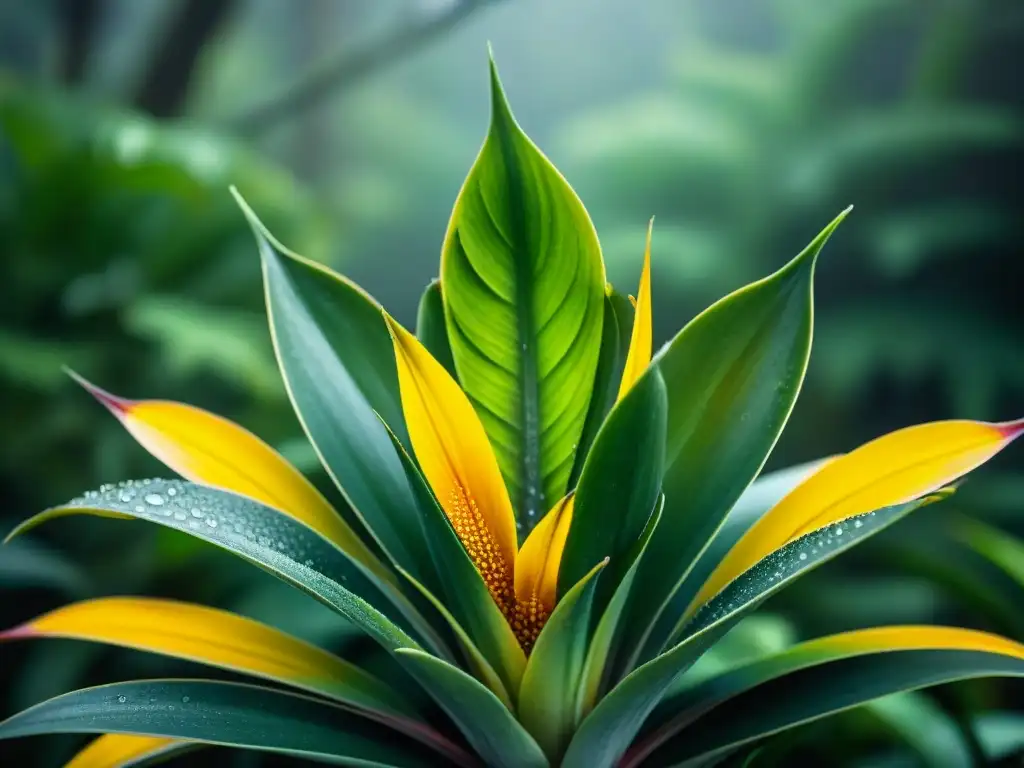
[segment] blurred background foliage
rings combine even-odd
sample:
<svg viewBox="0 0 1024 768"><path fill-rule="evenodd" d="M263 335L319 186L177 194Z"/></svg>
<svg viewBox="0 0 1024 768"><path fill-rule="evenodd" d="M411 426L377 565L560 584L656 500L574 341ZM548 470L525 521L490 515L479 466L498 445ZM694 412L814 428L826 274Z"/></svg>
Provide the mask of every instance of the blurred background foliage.
<svg viewBox="0 0 1024 768"><path fill-rule="evenodd" d="M857 206L819 265L815 349L803 397L769 467L778 467L847 449L888 429L948 416L1000 420L1024 412L1024 316L1021 218L1024 84L1019 80L1024 8L1015 0L412 0L10 0L0 4L0 334L0 533L32 513L106 481L162 472L61 370L66 365L120 395L182 399L234 418L277 446L330 492L286 400L267 337L257 254L226 187L234 183L289 247L344 271L411 324L418 295L436 271L440 242L457 191L487 126L485 44L491 40L518 118L579 191L599 230L612 282L631 291L637 279L647 219L653 214L656 335L663 342L706 304L781 265L844 206ZM691 674L774 651L809 635L882 622L947 622L989 628L1023 639L1024 477L1014 451L934 511L930 509L782 593ZM316 605L229 558L171 534L118 522L69 520L0 550L0 624L7 627L72 597L143 592L229 606L350 654L373 652ZM797 757L840 765L959 765L1016 760L1024 731L1020 691L985 681L881 702L738 755L736 765L788 764ZM0 715L82 683L170 673L176 667L161 659L57 642L2 648ZM5 764L57 764L70 742L0 745ZM259 764L255 756L233 756L236 765Z"/></svg>

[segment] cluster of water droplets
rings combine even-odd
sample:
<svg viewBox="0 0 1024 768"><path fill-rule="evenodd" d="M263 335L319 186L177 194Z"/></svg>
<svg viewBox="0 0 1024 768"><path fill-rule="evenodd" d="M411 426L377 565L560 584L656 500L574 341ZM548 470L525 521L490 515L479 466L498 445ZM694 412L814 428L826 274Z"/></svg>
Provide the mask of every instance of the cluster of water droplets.
<svg viewBox="0 0 1024 768"><path fill-rule="evenodd" d="M68 503L67 507L96 508L125 514L186 531L201 538L244 552L256 549L271 550L309 568L327 573L339 555L331 546L314 533L281 513L250 499L227 492L178 480L142 479L104 485ZM345 574L331 572L331 578L343 582L346 578Z"/></svg>
<svg viewBox="0 0 1024 768"><path fill-rule="evenodd" d="M711 625L746 605L765 596L790 578L832 557L862 538L876 532L894 520L903 507L894 507L853 517L808 533L770 554L728 585L717 595L697 611L686 630L688 635Z"/></svg>

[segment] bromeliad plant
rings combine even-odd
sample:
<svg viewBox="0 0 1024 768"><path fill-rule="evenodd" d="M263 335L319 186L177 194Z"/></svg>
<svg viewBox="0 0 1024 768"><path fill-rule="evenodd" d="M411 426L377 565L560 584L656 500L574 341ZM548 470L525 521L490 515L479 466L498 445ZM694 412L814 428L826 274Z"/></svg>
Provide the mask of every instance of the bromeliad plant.
<svg viewBox="0 0 1024 768"><path fill-rule="evenodd" d="M737 622L787 583L947 492L950 483L993 456L1024 430L1024 423L937 422L900 430L806 470L755 480L793 407L808 361L812 328L812 280L817 256L842 215L782 270L725 298L695 318L652 359L650 235L634 302L607 286L597 237L580 200L515 122L492 67L492 119L486 140L458 198L442 250L439 282L427 287L413 336L353 283L279 245L238 197L256 233L263 266L270 327L284 380L301 423L353 514L341 516L300 473L252 433L205 411L170 401L127 401L82 382L146 448L184 478L110 484L26 521L15 535L51 518L80 513L147 520L191 534L243 557L322 601L383 646L390 666L373 674L261 623L197 605L145 598L107 598L72 604L7 631L4 638L73 637L160 653L266 679L275 686L211 680L145 680L79 690L42 703L0 723L0 738L59 732L102 733L70 763L78 767L129 763L201 744L232 745L355 765L483 765L519 768L699 764L783 729L899 690L983 675L1024 676L1024 646L997 636L957 628L910 626L865 630L824 638L695 681L686 670ZM751 522L748 512L768 495L774 502Z"/></svg>

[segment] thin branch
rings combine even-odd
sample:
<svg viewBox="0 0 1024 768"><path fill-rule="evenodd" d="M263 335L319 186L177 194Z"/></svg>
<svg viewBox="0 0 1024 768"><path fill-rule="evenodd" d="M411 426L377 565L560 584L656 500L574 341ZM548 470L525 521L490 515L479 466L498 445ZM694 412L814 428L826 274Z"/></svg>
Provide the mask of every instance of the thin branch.
<svg viewBox="0 0 1024 768"><path fill-rule="evenodd" d="M185 0L180 11L168 26L167 32L151 57L133 101L136 106L158 117L170 117L180 114L185 104L190 84L200 55L207 41L212 38L237 7L237 0Z"/></svg>
<svg viewBox="0 0 1024 768"><path fill-rule="evenodd" d="M356 51L342 54L333 62L314 72L279 96L228 121L228 125L241 132L251 135L262 133L300 112L311 108L330 95L340 92L418 49L456 27L476 11L499 0L454 0L443 10L417 19L388 34L385 38Z"/></svg>

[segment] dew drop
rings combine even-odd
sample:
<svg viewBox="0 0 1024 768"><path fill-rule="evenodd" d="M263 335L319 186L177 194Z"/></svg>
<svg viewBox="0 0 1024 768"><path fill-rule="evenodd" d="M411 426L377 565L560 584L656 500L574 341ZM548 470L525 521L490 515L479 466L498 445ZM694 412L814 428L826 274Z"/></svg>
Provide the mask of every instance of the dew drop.
<svg viewBox="0 0 1024 768"><path fill-rule="evenodd" d="M174 513L174 518L179 521L184 521L187 517L187 513L183 510L179 510Z"/></svg>
<svg viewBox="0 0 1024 768"><path fill-rule="evenodd" d="M808 556L806 552L802 552L799 554L799 558L802 562L803 561L807 560Z"/></svg>
<svg viewBox="0 0 1024 768"><path fill-rule="evenodd" d="M202 524L199 520L191 519L189 522L189 527L195 530L199 529Z"/></svg>
<svg viewBox="0 0 1024 768"><path fill-rule="evenodd" d="M141 505L138 505L134 508L136 513L144 513L146 510L145 506Z"/></svg>
<svg viewBox="0 0 1024 768"><path fill-rule="evenodd" d="M216 519L212 517L207 517L205 521L207 526L211 528L215 528L219 525Z"/></svg>
<svg viewBox="0 0 1024 768"><path fill-rule="evenodd" d="M860 528L863 526L863 522L860 520L855 520L854 523L854 527L856 528Z"/></svg>
<svg viewBox="0 0 1024 768"><path fill-rule="evenodd" d="M130 502L134 498L134 494L129 491L125 490L120 493L119 497L120 501L125 503Z"/></svg>
<svg viewBox="0 0 1024 768"><path fill-rule="evenodd" d="M174 497L177 493L177 489L173 487L169 487L166 492L168 496Z"/></svg>
<svg viewBox="0 0 1024 768"><path fill-rule="evenodd" d="M120 695L116 698L118 702L123 704L127 701L127 697L124 695Z"/></svg>
<svg viewBox="0 0 1024 768"><path fill-rule="evenodd" d="M145 496L144 499L148 504L155 506L159 506L164 504L164 498L160 494L154 493L150 493Z"/></svg>
<svg viewBox="0 0 1024 768"><path fill-rule="evenodd" d="M840 526L839 526L835 528L833 532L835 536L842 536L844 532L844 529Z"/></svg>
<svg viewBox="0 0 1024 768"><path fill-rule="evenodd" d="M183 696L180 701L184 704L190 703L189 702L191 697L187 696Z"/></svg>
<svg viewBox="0 0 1024 768"><path fill-rule="evenodd" d="M190 511L190 514L195 518L202 518L203 514L202 510L197 507L193 507Z"/></svg>

